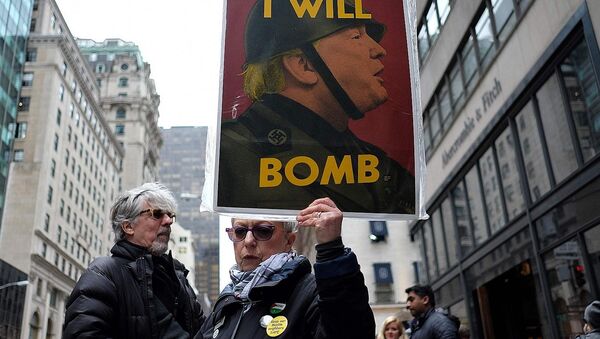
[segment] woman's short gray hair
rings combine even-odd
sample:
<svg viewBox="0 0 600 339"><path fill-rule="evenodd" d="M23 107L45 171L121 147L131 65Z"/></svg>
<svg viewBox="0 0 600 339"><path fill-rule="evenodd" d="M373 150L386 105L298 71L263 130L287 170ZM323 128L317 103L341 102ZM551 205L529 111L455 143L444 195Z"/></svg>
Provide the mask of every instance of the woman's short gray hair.
<svg viewBox="0 0 600 339"><path fill-rule="evenodd" d="M112 227L115 234L115 242L125 239L125 235L122 228L123 223L127 222L133 224L135 224L140 213L144 208L144 202L153 208L160 209L167 211L175 212L177 208L177 203L172 193L162 184L157 182L153 183L146 183L138 187L132 189L121 194L112 205L110 214Z"/></svg>
<svg viewBox="0 0 600 339"><path fill-rule="evenodd" d="M297 222L295 221L282 222L284 230L288 232L296 232L297 228Z"/></svg>

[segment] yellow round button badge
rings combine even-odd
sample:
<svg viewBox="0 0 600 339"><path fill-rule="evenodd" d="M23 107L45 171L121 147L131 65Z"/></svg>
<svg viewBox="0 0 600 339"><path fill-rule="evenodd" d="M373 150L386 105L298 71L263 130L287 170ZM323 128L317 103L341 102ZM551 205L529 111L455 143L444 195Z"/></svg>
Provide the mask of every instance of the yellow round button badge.
<svg viewBox="0 0 600 339"><path fill-rule="evenodd" d="M269 323L267 327L266 332L269 337L276 337L282 334L285 330L287 328L288 322L287 318L284 316L277 316Z"/></svg>

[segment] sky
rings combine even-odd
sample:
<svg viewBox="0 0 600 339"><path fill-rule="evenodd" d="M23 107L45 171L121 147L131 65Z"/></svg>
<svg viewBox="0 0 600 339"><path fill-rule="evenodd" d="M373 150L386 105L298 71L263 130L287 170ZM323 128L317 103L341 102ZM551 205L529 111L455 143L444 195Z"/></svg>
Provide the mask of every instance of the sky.
<svg viewBox="0 0 600 339"><path fill-rule="evenodd" d="M78 38L87 38L100 42L107 38L118 38L135 43L139 46L143 59L151 65L151 76L155 81L157 91L161 98L159 126L168 128L174 126L205 126L215 123L218 112L221 55L223 0L173 0L169 1L151 0L56 0L63 16L72 34Z"/></svg>

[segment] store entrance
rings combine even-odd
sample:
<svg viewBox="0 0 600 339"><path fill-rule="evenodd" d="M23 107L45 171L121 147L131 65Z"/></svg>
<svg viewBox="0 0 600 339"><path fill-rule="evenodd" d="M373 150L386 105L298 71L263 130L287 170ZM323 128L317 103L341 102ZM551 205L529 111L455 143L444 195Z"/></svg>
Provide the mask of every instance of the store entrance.
<svg viewBox="0 0 600 339"><path fill-rule="evenodd" d="M535 283L529 261L525 261L473 291L473 298L478 310L478 318L482 337L486 339L542 339L542 329L537 306Z"/></svg>

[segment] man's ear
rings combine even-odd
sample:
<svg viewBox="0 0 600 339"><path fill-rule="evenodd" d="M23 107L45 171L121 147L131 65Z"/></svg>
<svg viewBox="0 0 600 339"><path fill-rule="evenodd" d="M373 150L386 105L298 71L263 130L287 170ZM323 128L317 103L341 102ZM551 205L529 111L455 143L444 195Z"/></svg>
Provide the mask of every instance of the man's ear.
<svg viewBox="0 0 600 339"><path fill-rule="evenodd" d="M121 226L121 227L123 231L126 235L133 235L134 231L133 227L130 222L123 222Z"/></svg>
<svg viewBox="0 0 600 339"><path fill-rule="evenodd" d="M291 77L297 81L305 85L313 85L317 83L318 79L317 73L312 66L304 54L298 55L287 55L282 57L282 64L284 68Z"/></svg>
<svg viewBox="0 0 600 339"><path fill-rule="evenodd" d="M429 296L425 296L421 299L423 299L423 304L425 305L429 305Z"/></svg>

